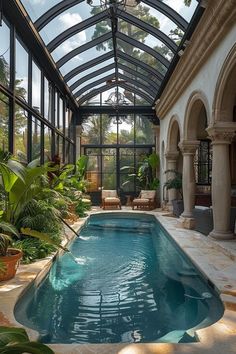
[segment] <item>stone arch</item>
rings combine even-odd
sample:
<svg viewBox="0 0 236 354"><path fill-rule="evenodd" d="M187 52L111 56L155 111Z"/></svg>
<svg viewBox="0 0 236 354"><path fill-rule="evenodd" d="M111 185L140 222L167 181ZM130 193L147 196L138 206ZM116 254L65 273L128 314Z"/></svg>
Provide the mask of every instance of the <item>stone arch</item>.
<svg viewBox="0 0 236 354"><path fill-rule="evenodd" d="M234 45L228 54L222 67L217 81L213 103L213 122L221 121L226 122L233 122L233 113L236 106L236 79L235 81L236 73L236 43Z"/></svg>
<svg viewBox="0 0 236 354"><path fill-rule="evenodd" d="M210 119L210 110L208 100L205 94L201 91L194 91L190 96L187 103L184 120L184 140L188 140L193 141L203 138L207 136L206 129L209 123Z"/></svg>
<svg viewBox="0 0 236 354"><path fill-rule="evenodd" d="M177 115L173 115L171 119L169 124L167 136L166 151L171 152L177 152L178 150L178 144L180 140L180 121L178 116Z"/></svg>

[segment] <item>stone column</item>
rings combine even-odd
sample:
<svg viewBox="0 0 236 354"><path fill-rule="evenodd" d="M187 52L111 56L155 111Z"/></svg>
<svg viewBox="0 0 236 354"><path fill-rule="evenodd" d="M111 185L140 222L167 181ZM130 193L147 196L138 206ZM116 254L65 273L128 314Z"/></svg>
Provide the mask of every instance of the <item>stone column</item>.
<svg viewBox="0 0 236 354"><path fill-rule="evenodd" d="M177 151L167 151L165 154L165 155L167 162L167 171L170 170L177 170L177 161L179 154L179 152ZM173 200L177 199L177 190L175 189L170 189L166 192L168 192L168 199L167 206L169 211L173 211L172 199ZM174 173L170 171L171 172L167 172L167 180L170 179L176 175Z"/></svg>
<svg viewBox="0 0 236 354"><path fill-rule="evenodd" d="M212 171L212 197L213 219L214 227L210 235L212 237L216 239L223 240L232 239L234 236L232 231L230 231L230 218L231 196L231 181L230 170L229 151L229 147L235 134L236 128L236 124L232 122L218 122L212 126L211 126L206 129L212 141L213 152Z"/></svg>
<svg viewBox="0 0 236 354"><path fill-rule="evenodd" d="M81 155L81 140L82 126L80 125L76 125L76 160L78 160Z"/></svg>
<svg viewBox="0 0 236 354"><path fill-rule="evenodd" d="M195 226L193 215L193 209L195 205L195 196L196 184L195 180L194 161L194 157L197 149L200 143L199 141L183 141L179 144L183 157L183 182L182 180L183 190L184 211L181 215L181 222L183 227L189 229L193 229Z"/></svg>

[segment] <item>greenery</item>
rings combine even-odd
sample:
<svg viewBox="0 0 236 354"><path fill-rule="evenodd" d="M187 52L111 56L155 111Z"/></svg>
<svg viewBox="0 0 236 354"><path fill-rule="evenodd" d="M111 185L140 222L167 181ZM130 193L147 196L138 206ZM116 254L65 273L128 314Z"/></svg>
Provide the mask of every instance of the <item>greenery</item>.
<svg viewBox="0 0 236 354"><path fill-rule="evenodd" d="M159 164L159 155L158 155L154 152L148 156L145 156L144 158L139 165L137 173L132 173L132 170L134 170L134 166L125 166L121 168L121 172L127 170L131 172L128 176L128 180L124 182L122 186L123 187L127 184L132 183L134 178L135 178L136 182L136 185L138 185L139 189L149 190L153 190L158 188L159 186L159 180L156 176L156 170Z"/></svg>
<svg viewBox="0 0 236 354"><path fill-rule="evenodd" d="M82 192L86 190L86 183L85 177L87 162L87 157L82 156L74 165L60 166L49 163L39 167L37 159L26 166L25 166L8 154L0 152L0 233L0 255L6 255L8 247L12 244L23 251L24 255L24 262L27 263L39 258L43 258L60 246L62 232L63 230L62 221L62 217L66 217L69 212L69 206L74 203L78 206L78 212L81 213L89 206L81 204Z"/></svg>
<svg viewBox="0 0 236 354"><path fill-rule="evenodd" d="M180 171L172 170L168 170L164 172L166 173L170 173L174 176L169 178L168 179L164 185L168 191L170 189L175 189L180 193L181 197L182 198L183 198L182 189L182 173L178 172Z"/></svg>
<svg viewBox="0 0 236 354"><path fill-rule="evenodd" d="M47 346L41 343L34 341L30 341L30 340L24 328L9 327L5 327L1 326L0 329L0 354L22 354L26 353L33 354L54 354L54 351Z"/></svg>

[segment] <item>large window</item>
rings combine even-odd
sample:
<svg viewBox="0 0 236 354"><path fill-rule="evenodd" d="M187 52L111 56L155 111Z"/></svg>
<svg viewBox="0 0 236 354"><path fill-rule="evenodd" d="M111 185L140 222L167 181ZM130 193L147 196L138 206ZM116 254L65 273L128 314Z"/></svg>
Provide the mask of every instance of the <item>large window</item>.
<svg viewBox="0 0 236 354"><path fill-rule="evenodd" d="M50 161L52 158L52 132L50 128L48 126L44 125L44 161Z"/></svg>
<svg viewBox="0 0 236 354"><path fill-rule="evenodd" d="M89 158L87 177L90 182L89 189L90 192L97 192L103 189L116 189L123 193L138 193L139 187L134 175L144 158L151 153L154 147L154 142L152 124L146 117L134 114L125 114L121 115L100 113L102 114L91 114L85 119L82 125L83 129L82 134L82 147L85 153ZM142 130L142 139L140 138Z"/></svg>
<svg viewBox="0 0 236 354"><path fill-rule="evenodd" d="M14 132L14 155L22 162L26 164L28 159L27 154L27 144L28 124L28 115L26 111L21 107L17 104L15 107L15 111Z"/></svg>
<svg viewBox="0 0 236 354"><path fill-rule="evenodd" d="M9 150L8 149L8 144L9 124L9 100L4 94L0 92L0 150L5 151Z"/></svg>
<svg viewBox="0 0 236 354"><path fill-rule="evenodd" d="M195 155L194 165L195 167L195 173L196 183L202 185L207 185L211 184L212 163L212 151L211 142L208 140L201 140L200 143L199 147Z"/></svg>
<svg viewBox="0 0 236 354"><path fill-rule="evenodd" d="M16 45L15 52L16 50L15 61L15 91L17 96L18 96L26 102L28 101L28 53L21 43L17 38L16 41ZM21 64L24 63L24 65Z"/></svg>
<svg viewBox="0 0 236 354"><path fill-rule="evenodd" d="M41 71L37 65L33 62L32 65L32 106L37 112L41 112Z"/></svg>
<svg viewBox="0 0 236 354"><path fill-rule="evenodd" d="M4 86L9 87L10 81L10 30L6 23L3 20L2 25L0 28L0 39L1 37L0 44L0 81Z"/></svg>
<svg viewBox="0 0 236 354"><path fill-rule="evenodd" d="M41 154L41 122L35 118L33 116L32 119L32 160L40 158Z"/></svg>

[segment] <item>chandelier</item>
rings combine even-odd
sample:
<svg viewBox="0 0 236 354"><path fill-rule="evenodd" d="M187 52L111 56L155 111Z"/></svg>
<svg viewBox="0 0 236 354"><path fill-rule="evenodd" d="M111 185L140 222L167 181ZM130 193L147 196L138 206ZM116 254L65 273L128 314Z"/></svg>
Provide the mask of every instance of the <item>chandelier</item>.
<svg viewBox="0 0 236 354"><path fill-rule="evenodd" d="M112 8L114 9L117 8L125 10L127 6L128 7L135 7L142 1L140 0L86 0L88 5L89 4L92 7L99 7L103 9L104 10L108 10Z"/></svg>
<svg viewBox="0 0 236 354"><path fill-rule="evenodd" d="M109 105L110 105L116 110L118 110L119 106L129 105L128 104L128 102L123 94L117 90L114 90L116 91L110 93L107 100L105 102Z"/></svg>

